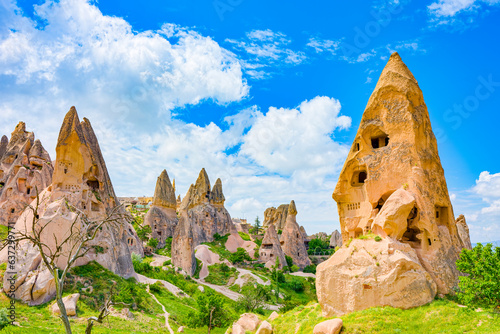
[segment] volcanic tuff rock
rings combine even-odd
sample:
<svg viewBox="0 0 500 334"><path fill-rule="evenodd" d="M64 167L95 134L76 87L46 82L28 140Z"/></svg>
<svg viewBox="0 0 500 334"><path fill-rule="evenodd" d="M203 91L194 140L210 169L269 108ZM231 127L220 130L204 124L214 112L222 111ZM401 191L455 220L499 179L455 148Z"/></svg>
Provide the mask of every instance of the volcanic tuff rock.
<svg viewBox="0 0 500 334"><path fill-rule="evenodd" d="M387 305L406 308L421 305L431 300L436 293L448 294L457 283L458 273L455 262L461 249L465 246L458 233L443 171L438 153L436 139L433 133L423 95L415 79L398 54L394 52L385 67L364 111L359 128L333 194L338 206L343 243L366 234L370 239L371 231L383 239L379 244L372 240L354 240L347 249L343 248L317 267L317 294L325 316L380 305ZM376 269L372 264L367 267L370 254L381 258Z"/></svg>
<svg viewBox="0 0 500 334"><path fill-rule="evenodd" d="M342 237L339 231L337 230L335 230L332 234L330 238L330 246L331 248L340 247L342 246Z"/></svg>
<svg viewBox="0 0 500 334"><path fill-rule="evenodd" d="M263 226L265 228L272 224L279 230L283 229L285 225L288 213L288 209L289 209L287 204L281 204L277 209L273 207L267 208L264 213L264 217Z"/></svg>
<svg viewBox="0 0 500 334"><path fill-rule="evenodd" d="M282 232L282 248L284 253L289 256L293 258L293 263L302 269L307 266L311 264L304 242L303 236L299 226L296 221L297 210L296 209L295 202L292 200L289 206L289 208L285 226Z"/></svg>
<svg viewBox="0 0 500 334"><path fill-rule="evenodd" d="M270 268L270 267L275 265L276 257L279 261L279 268L281 269L287 265L285 255L281 247L280 241L277 234L276 230L272 224L268 226L268 227L264 235L261 246L259 250L259 262L265 263L266 267Z"/></svg>
<svg viewBox="0 0 500 334"><path fill-rule="evenodd" d="M213 235L217 233L223 236L229 233L237 233L236 229L229 214L224 206L224 198L221 180L217 180L212 190L211 190L208 176L204 168L200 172L196 183L191 185L179 208L181 217L178 225L175 229L172 244L172 261L174 265L180 267L186 271L189 275L193 274L196 267L196 262L194 259L194 248L203 242L210 242L214 240Z"/></svg>
<svg viewBox="0 0 500 334"><path fill-rule="evenodd" d="M158 248L164 248L167 237L173 237L175 228L178 223L178 218L176 212L177 202L175 196L175 190L165 169L163 171L157 180L153 201L153 204L150 209L146 214L144 218L144 224L151 226L152 235L151 237L158 240Z"/></svg>
<svg viewBox="0 0 500 334"><path fill-rule="evenodd" d="M6 225L9 223L15 223L25 208L36 196L36 192L42 192L52 181L53 168L51 160L49 155L42 145L39 139L34 140L34 132L26 132L26 127L24 122L20 122L12 133L10 141L4 135L0 142L0 225Z"/></svg>
<svg viewBox="0 0 500 334"><path fill-rule="evenodd" d="M94 260L120 276L129 277L135 274L131 259L131 251L143 255L142 246L133 228L129 222L130 218L122 207L116 208L118 201L114 192L95 134L88 120L79 121L76 110L73 106L65 117L60 133L56 149L57 161L53 175L52 184L40 194L39 218L36 226L47 226L41 238L50 248L54 248L57 240L61 240L69 235L69 229L72 223L76 221L75 230L80 228L82 221L76 212L83 214L91 221L100 221L113 212L116 222L103 226L96 238L88 245L91 249L85 256L77 261L75 265L82 265ZM45 286L36 286L30 295L21 295L22 291L31 290L33 285L27 276L20 275L16 283L19 287L15 296L31 304L43 303L52 297L50 293L35 299L35 292L47 290ZM18 270L40 274L44 270L38 255L32 257L32 261L26 261L20 265ZM15 229L31 232L32 210L25 210L16 222ZM21 258L23 253L32 248L29 243L24 243L18 249L18 258ZM62 256L57 263L61 267L68 260ZM1 258L6 259L3 252Z"/></svg>
<svg viewBox="0 0 500 334"><path fill-rule="evenodd" d="M466 223L465 217L462 213L456 220L456 224L459 236L463 243L465 248L470 250L472 247L469 234L469 229Z"/></svg>

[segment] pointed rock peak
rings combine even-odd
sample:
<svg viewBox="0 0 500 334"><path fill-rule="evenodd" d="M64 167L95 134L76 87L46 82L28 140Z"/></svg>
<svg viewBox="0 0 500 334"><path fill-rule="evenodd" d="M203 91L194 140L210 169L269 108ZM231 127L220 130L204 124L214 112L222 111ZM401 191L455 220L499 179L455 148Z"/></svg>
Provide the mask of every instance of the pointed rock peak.
<svg viewBox="0 0 500 334"><path fill-rule="evenodd" d="M25 133L26 131L26 126L25 122L20 121L16 126L13 132L12 131L12 135L19 133Z"/></svg>
<svg viewBox="0 0 500 334"><path fill-rule="evenodd" d="M210 183L208 175L204 167L202 169L199 174L198 178L195 184L195 188L199 191L203 193L209 192L210 190Z"/></svg>
<svg viewBox="0 0 500 334"><path fill-rule="evenodd" d="M78 115L75 107L73 106L68 112L65 116L60 131L57 146L61 145L70 135L74 131L76 132L80 140L80 141L84 142L84 137Z"/></svg>
<svg viewBox="0 0 500 334"><path fill-rule="evenodd" d="M215 183L210 195L210 201L215 204L224 204L225 198L223 194L222 186L222 182L220 178L218 178Z"/></svg>
<svg viewBox="0 0 500 334"><path fill-rule="evenodd" d="M159 177L158 177L155 189L154 197L153 201L153 205L167 207L176 209L176 204L175 193L166 170L163 170Z"/></svg>
<svg viewBox="0 0 500 334"><path fill-rule="evenodd" d="M48 161L50 161L50 157L48 153L44 148L39 139L38 139L36 140L35 140L34 144L31 148L29 152L30 159L32 157L33 157L42 159Z"/></svg>
<svg viewBox="0 0 500 334"><path fill-rule="evenodd" d="M378 82L377 87L384 85L390 84L394 82L394 76L400 76L405 78L411 81L416 84L419 84L404 62L402 60L400 56L396 51L390 57L385 67L382 72Z"/></svg>
<svg viewBox="0 0 500 334"><path fill-rule="evenodd" d="M3 135L0 142L1 145L9 143L8 142L8 137L5 135Z"/></svg>
<svg viewBox="0 0 500 334"><path fill-rule="evenodd" d="M293 199L290 203L290 204L288 208L288 215L296 215L297 213L296 205L295 204L294 200Z"/></svg>
<svg viewBox="0 0 500 334"><path fill-rule="evenodd" d="M7 136L3 135L0 142L0 161L7 149L8 143L9 142Z"/></svg>

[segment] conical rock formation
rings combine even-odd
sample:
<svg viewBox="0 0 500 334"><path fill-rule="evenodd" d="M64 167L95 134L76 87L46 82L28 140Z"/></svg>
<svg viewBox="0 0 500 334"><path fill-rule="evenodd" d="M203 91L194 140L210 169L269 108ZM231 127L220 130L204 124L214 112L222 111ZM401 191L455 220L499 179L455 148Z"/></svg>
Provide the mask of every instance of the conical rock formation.
<svg viewBox="0 0 500 334"><path fill-rule="evenodd" d="M210 182L204 167L200 172L196 183L191 185L186 195L179 206L180 214L185 216L185 221L183 221L183 226L178 225L175 230L172 242L172 260L173 264L181 267L190 275L192 275L197 266L192 267L190 258L194 258L194 254L189 254L188 250L194 252L194 248L203 242L210 242L214 240L213 236L217 233L223 236L229 233L238 233L228 212L224 206L224 196L220 179L218 179L211 192ZM188 247L186 239L192 239ZM183 259L175 258L182 255Z"/></svg>
<svg viewBox="0 0 500 334"><path fill-rule="evenodd" d="M335 253L329 260L319 265L317 271L317 294L325 315L348 312L379 305L389 305L397 307L414 307L433 300L436 291L447 295L456 284L458 275L455 265L460 250L464 245L458 234L446 183L428 113L422 93L417 82L398 54L394 52L385 67L364 111L359 128L333 194L338 206L343 243L372 232L382 238L385 242L377 244L360 239L350 243L347 250ZM380 265L363 260L370 254L384 257ZM381 277L390 270L400 274ZM372 245L377 245L377 253L370 249ZM402 254L394 252L394 248L400 250ZM344 284L349 279L349 286Z"/></svg>
<svg viewBox="0 0 500 334"><path fill-rule="evenodd" d="M289 205L287 204L281 204L278 208L272 207L265 209L264 216L263 227L266 228L270 225L274 225L277 230L282 230L285 226L286 221L288 213Z"/></svg>
<svg viewBox="0 0 500 334"><path fill-rule="evenodd" d="M39 139L34 140L34 132L26 132L26 127L24 122L20 122L12 133L10 141L4 135L0 142L0 224L5 225L9 224L14 225L24 209L36 196L37 191L42 192L45 188L51 184L53 171L52 162L49 155L42 145Z"/></svg>
<svg viewBox="0 0 500 334"><path fill-rule="evenodd" d="M281 269L287 264L284 252L283 252L277 232L273 225L269 225L264 235L261 246L259 250L259 262L265 263L266 267L270 268L275 265L277 258L279 261L279 268Z"/></svg>
<svg viewBox="0 0 500 334"><path fill-rule="evenodd" d="M152 233L151 237L158 240L158 248L161 248L165 246L165 242L168 237L173 237L175 228L178 222L178 218L176 212L177 202L175 196L175 191L173 186L170 181L169 177L165 169L163 171L157 180L153 201L153 204L147 213L144 218L144 224L150 226Z"/></svg>
<svg viewBox="0 0 500 334"><path fill-rule="evenodd" d="M302 269L311 264L305 245L303 235L297 222L296 221L297 210L294 201L292 200L289 206L288 213L285 226L282 232L282 236L281 241L283 242L282 247L284 253L289 256L293 259L293 263Z"/></svg>
<svg viewBox="0 0 500 334"><path fill-rule="evenodd" d="M115 273L123 277L130 277L135 275L131 259L131 252L143 255L142 245L129 221L126 211L122 208L115 209L118 204L95 134L88 120L79 121L76 110L73 106L65 117L60 133L56 149L57 160L51 185L40 194L40 202L37 226L47 226L41 237L43 242L53 249L57 246L56 240L60 241L69 236L71 224L76 221L75 230L83 224L76 212L83 214L91 221L100 221L113 212L118 221L103 226L95 239L87 245L91 250L74 264L82 265L94 260ZM35 248L32 256L27 258L15 269L28 274L18 275L16 297L30 304L39 304L50 300L55 292L52 288L53 282L49 279L40 281L40 276L48 278ZM26 209L16 222L15 229L30 232L33 212ZM28 243L24 243L18 249L18 259L34 247ZM68 260L63 256L58 259L57 264L63 268ZM67 244L63 250L65 254L71 245ZM3 278L5 290L9 286Z"/></svg>

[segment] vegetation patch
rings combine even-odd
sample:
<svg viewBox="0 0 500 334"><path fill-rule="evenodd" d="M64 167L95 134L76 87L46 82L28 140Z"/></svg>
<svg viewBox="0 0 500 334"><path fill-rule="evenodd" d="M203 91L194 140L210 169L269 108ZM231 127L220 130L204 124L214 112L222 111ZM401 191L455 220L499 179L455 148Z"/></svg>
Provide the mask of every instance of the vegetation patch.
<svg viewBox="0 0 500 334"><path fill-rule="evenodd" d="M238 271L233 267L229 267L226 263L213 264L215 265L208 266L209 274L205 279L206 282L217 285L226 285L231 277L238 278Z"/></svg>

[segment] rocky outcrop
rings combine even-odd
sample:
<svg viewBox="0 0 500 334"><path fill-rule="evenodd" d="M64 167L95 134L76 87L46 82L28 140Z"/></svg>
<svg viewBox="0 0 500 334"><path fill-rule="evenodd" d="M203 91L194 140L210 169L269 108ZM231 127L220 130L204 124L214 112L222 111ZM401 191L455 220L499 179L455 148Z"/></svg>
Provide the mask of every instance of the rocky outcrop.
<svg viewBox="0 0 500 334"><path fill-rule="evenodd" d="M259 262L264 263L268 269L276 264L276 259L280 260L279 261L279 268L281 269L287 265L285 255L281 247L280 241L278 236L276 230L272 224L268 226L268 227L264 235L261 246L259 250Z"/></svg>
<svg viewBox="0 0 500 334"><path fill-rule="evenodd" d="M37 226L46 226L41 236L42 240L49 248L54 249L58 243L70 235L70 228L74 222L74 231L80 229L83 223L82 216L88 221L101 221L111 214L114 221L104 225L93 241L86 245L91 250L75 264L82 265L94 260L113 272L125 278L135 275L131 259L131 252L143 254L142 246L130 222L131 218L122 207L117 207L118 201L114 192L98 142L90 123L86 118L80 123L75 107L72 107L65 117L60 133L56 149L57 159L51 185L40 194L40 204L38 208ZM16 297L31 304L37 304L45 302L53 296L49 293L51 281L47 280L45 286L40 285L40 279L35 279L33 285L30 276L43 274L44 270L38 250L26 242L18 247L19 258L26 258L23 254L27 252L34 252L33 256L16 267L18 271L28 273L24 275L18 275ZM33 216L33 210L25 210L16 222L15 229L30 233ZM67 254L72 244L68 243L61 249L64 255L58 258L57 264L62 267L67 263ZM6 255L3 251L0 257L5 261ZM30 291L29 295L24 295L22 291ZM4 277L4 288L7 288ZM39 292L41 296L34 297Z"/></svg>
<svg viewBox="0 0 500 334"><path fill-rule="evenodd" d="M332 234L330 238L330 248L341 247L342 245L342 238L340 232L337 230L335 230Z"/></svg>
<svg viewBox="0 0 500 334"><path fill-rule="evenodd" d="M332 319L324 321L316 325L313 330L313 334L336 334L340 333L341 329L342 329L343 323L342 319L336 318L337 319Z"/></svg>
<svg viewBox="0 0 500 334"><path fill-rule="evenodd" d="M461 214L456 220L456 224L458 233L461 240L464 246L464 248L471 250L472 249L472 245L470 240L469 229L466 222L464 215Z"/></svg>
<svg viewBox="0 0 500 334"><path fill-rule="evenodd" d="M163 248L168 237L173 237L175 229L178 223L178 219L176 211L177 203L175 196L175 190L165 169L163 171L157 180L153 201L153 204L144 217L144 224L150 226L152 232L150 237L158 240L158 248Z"/></svg>
<svg viewBox="0 0 500 334"><path fill-rule="evenodd" d="M285 225L288 213L288 209L289 209L287 204L281 204L277 209L273 207L267 208L264 213L263 227L266 228L270 225L274 225L277 230L282 230Z"/></svg>
<svg viewBox="0 0 500 334"><path fill-rule="evenodd" d="M52 162L49 155L42 145L39 139L34 140L34 132L26 132L26 127L24 122L20 122L12 133L10 141L4 135L0 142L0 225L14 224L28 204L35 199L37 192L41 192L51 184L53 171Z"/></svg>
<svg viewBox="0 0 500 334"><path fill-rule="evenodd" d="M236 229L228 212L224 206L224 198L221 180L217 180L212 190L211 190L209 178L204 168L202 169L195 184L191 185L179 208L181 217L178 225L175 229L172 244L172 261L174 265L180 267L190 275L194 274L196 267L196 262L191 262L195 255L189 253L194 251L195 247L203 242L210 242L214 240L213 236L217 233L222 236L231 233L237 233Z"/></svg>
<svg viewBox="0 0 500 334"><path fill-rule="evenodd" d="M465 246L458 233L446 183L428 113L422 94L417 82L398 54L394 52L385 67L363 114L359 128L333 194L338 207L343 243L353 239L348 249L343 248L317 267L317 283L318 299L325 315L358 310L373 306L384 305L405 308L421 305L431 300L436 293L448 294L457 283L458 273L455 262L461 249ZM373 232L382 242L355 240L362 235L373 236ZM383 256L378 265L368 265L368 258ZM398 250L390 254L392 248Z"/></svg>
<svg viewBox="0 0 500 334"><path fill-rule="evenodd" d="M282 233L282 248L284 253L289 256L293 259L293 263L301 269L311 264L305 245L303 235L298 224L296 220L297 211L296 209L295 202L292 200L289 207L286 223Z"/></svg>
<svg viewBox="0 0 500 334"><path fill-rule="evenodd" d="M76 316L76 309L78 300L80 296L79 292L71 295L67 296L62 299L64 305L68 316ZM61 312L56 302L52 306L52 312L57 315L61 315Z"/></svg>

